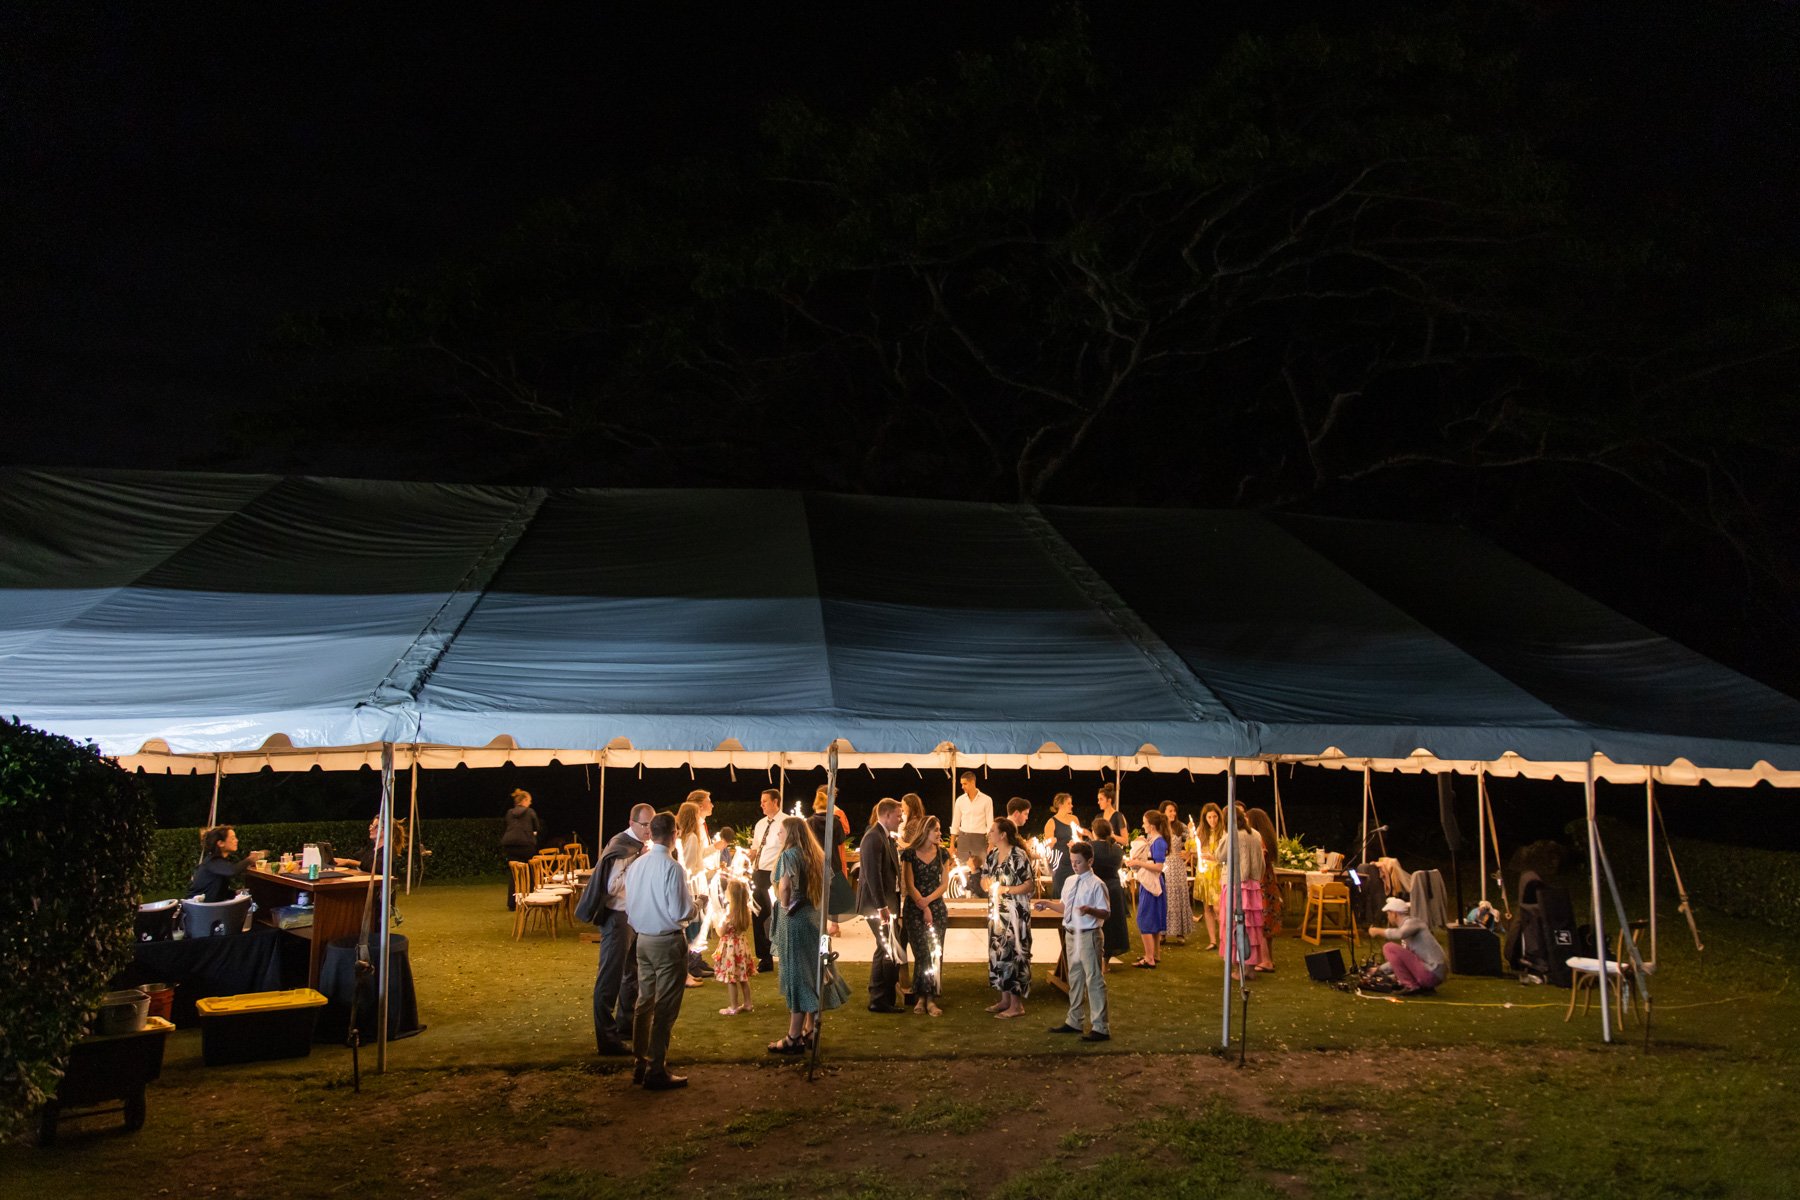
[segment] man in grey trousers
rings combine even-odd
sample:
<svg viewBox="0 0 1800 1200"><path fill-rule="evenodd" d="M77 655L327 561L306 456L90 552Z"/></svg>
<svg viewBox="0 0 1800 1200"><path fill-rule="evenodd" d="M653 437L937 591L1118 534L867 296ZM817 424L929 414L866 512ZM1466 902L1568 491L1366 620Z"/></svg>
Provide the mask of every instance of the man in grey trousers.
<svg viewBox="0 0 1800 1200"><path fill-rule="evenodd" d="M688 1078L669 1074L666 1062L667 1050L685 991L688 949L685 928L695 915L695 905L687 873L672 855L675 823L672 813L656 813L649 826L651 845L632 863L627 873L625 898L627 917L635 935L639 991L633 1017L634 1083L640 1083L648 1090L667 1090L686 1086Z"/></svg>

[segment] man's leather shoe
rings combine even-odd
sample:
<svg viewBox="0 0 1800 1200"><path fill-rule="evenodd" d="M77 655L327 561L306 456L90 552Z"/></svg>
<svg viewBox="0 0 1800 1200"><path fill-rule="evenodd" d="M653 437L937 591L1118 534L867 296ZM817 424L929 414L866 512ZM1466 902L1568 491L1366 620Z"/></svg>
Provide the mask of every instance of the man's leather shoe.
<svg viewBox="0 0 1800 1200"><path fill-rule="evenodd" d="M1082 1030L1064 1023L1049 1027L1048 1032L1056 1034L1078 1034Z"/></svg>
<svg viewBox="0 0 1800 1200"><path fill-rule="evenodd" d="M682 1076L674 1075L665 1071L646 1075L643 1085L647 1091L673 1090L687 1086L689 1078Z"/></svg>
<svg viewBox="0 0 1800 1200"><path fill-rule="evenodd" d="M640 1085L645 1083L647 1071L647 1061L639 1057L636 1061L633 1073L632 1080L633 1084Z"/></svg>
<svg viewBox="0 0 1800 1200"><path fill-rule="evenodd" d="M1102 1042L1110 1040L1110 1033L1099 1031L1091 1031L1082 1035L1081 1040L1085 1042Z"/></svg>
<svg viewBox="0 0 1800 1200"><path fill-rule="evenodd" d="M868 1006L868 1011L874 1013L882 1013L887 1014L902 1013L906 1010L893 1005L880 1005L872 1004Z"/></svg>
<svg viewBox="0 0 1800 1200"><path fill-rule="evenodd" d="M601 1056L615 1057L620 1056L630 1056L634 1053L631 1047L617 1040L606 1040L598 1044L597 1053Z"/></svg>

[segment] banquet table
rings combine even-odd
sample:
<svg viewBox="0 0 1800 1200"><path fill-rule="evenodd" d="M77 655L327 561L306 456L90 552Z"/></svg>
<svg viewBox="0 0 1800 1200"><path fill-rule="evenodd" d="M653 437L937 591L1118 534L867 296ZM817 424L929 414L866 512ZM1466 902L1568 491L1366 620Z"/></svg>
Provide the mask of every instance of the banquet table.
<svg viewBox="0 0 1800 1200"><path fill-rule="evenodd" d="M258 908L257 921L273 924L275 909L294 905L302 893L311 894L314 913L312 926L286 930L309 942L306 986L317 989L325 947L334 940L358 936L363 919L366 898L376 876L358 873L308 880L304 875L279 873L252 867L244 872L244 878Z"/></svg>
<svg viewBox="0 0 1800 1200"><path fill-rule="evenodd" d="M178 1028L196 1025L195 1001L199 999L281 989L281 931L261 926L248 932L221 936L135 943L132 963L113 979L114 987L134 987L153 982L168 983L175 988L172 1017Z"/></svg>

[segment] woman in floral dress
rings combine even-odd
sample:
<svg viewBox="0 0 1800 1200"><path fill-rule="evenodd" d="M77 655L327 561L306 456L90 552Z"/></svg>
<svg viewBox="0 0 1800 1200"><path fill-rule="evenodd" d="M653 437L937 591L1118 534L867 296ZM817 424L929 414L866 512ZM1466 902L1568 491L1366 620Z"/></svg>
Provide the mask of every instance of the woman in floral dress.
<svg viewBox="0 0 1800 1200"><path fill-rule="evenodd" d="M916 822L900 856L903 894L901 930L913 964L912 990L917 999L913 1011L935 1017L943 1014L936 1000L941 994L941 949L948 926L948 910L943 898L947 887L944 869L945 852L940 844L940 824L935 817L927 816Z"/></svg>
<svg viewBox="0 0 1800 1200"><path fill-rule="evenodd" d="M1165 862L1164 881L1167 906L1166 943L1182 944L1193 931L1195 924L1187 855L1192 834L1180 819L1177 805L1171 801L1160 806L1166 821L1169 849Z"/></svg>
<svg viewBox="0 0 1800 1200"><path fill-rule="evenodd" d="M1035 879L1033 864L1011 820L1004 818L995 819L987 835L988 855L974 882L988 895L997 897L990 907L989 934L989 984L1001 994L999 1000L987 1010L1002 1020L1024 1015L1023 999L1029 994L1031 978L1031 930L1029 910Z"/></svg>

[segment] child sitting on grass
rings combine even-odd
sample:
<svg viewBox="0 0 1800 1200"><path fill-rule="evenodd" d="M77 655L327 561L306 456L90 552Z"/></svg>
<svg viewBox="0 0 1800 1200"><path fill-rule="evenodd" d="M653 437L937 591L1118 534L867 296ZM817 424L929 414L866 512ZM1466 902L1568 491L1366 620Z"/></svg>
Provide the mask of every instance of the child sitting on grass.
<svg viewBox="0 0 1800 1200"><path fill-rule="evenodd" d="M724 917L719 928L718 945L713 958L716 980L727 985L730 1004L720 1010L721 1015L730 1016L753 1011L748 979L756 972L756 960L748 942L751 930L751 907L748 883L740 878L732 878L727 885Z"/></svg>

